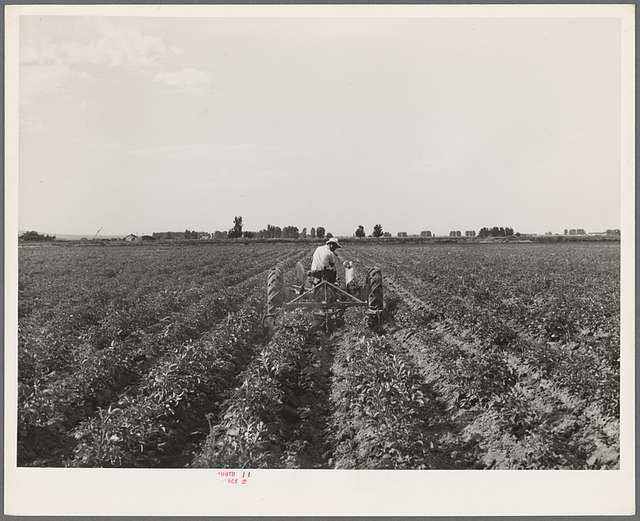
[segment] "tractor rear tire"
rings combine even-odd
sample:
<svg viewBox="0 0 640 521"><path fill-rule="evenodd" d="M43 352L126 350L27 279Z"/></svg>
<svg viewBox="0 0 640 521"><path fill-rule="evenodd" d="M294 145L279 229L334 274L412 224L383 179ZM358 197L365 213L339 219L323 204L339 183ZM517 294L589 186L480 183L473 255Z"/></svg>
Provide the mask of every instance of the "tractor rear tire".
<svg viewBox="0 0 640 521"><path fill-rule="evenodd" d="M275 315L278 308L282 307L284 300L284 289L283 274L281 269L278 265L270 271L267 280L267 297L265 313L262 324L263 323L267 337L271 337L273 335L275 328Z"/></svg>
<svg viewBox="0 0 640 521"><path fill-rule="evenodd" d="M367 281L366 286L368 289L367 301L369 309L375 311L383 311L383 288L382 275L380 269L376 267L370 269L367 275Z"/></svg>
<svg viewBox="0 0 640 521"><path fill-rule="evenodd" d="M284 300L284 291L283 274L281 268L278 266L271 270L268 276L267 283L266 317L273 316L278 308L282 307Z"/></svg>

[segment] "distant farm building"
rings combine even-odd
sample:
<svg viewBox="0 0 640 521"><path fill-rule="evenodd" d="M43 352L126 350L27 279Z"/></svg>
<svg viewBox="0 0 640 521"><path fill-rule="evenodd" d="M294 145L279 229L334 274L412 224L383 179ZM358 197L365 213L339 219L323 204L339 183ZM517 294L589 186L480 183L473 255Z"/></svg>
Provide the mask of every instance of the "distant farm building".
<svg viewBox="0 0 640 521"><path fill-rule="evenodd" d="M407 232L398 232L397 235L397 237L402 238L406 238L407 236Z"/></svg>
<svg viewBox="0 0 640 521"><path fill-rule="evenodd" d="M476 235L476 231L474 230L468 230L466 231L465 232L465 237L475 237Z"/></svg>
<svg viewBox="0 0 640 521"><path fill-rule="evenodd" d="M137 236L134 234L130 234L126 236L125 235L124 240L128 242L132 242L137 240Z"/></svg>
<svg viewBox="0 0 640 521"><path fill-rule="evenodd" d="M420 234L421 237L431 237L433 236L431 231L422 231Z"/></svg>

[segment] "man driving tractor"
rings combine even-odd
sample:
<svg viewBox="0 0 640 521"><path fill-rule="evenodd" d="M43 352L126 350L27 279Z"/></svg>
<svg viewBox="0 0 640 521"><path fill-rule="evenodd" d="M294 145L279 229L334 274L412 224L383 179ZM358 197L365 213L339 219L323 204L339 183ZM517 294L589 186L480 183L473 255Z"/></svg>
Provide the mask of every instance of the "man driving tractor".
<svg viewBox="0 0 640 521"><path fill-rule="evenodd" d="M351 261L344 261L344 285L337 282L337 264L340 259L336 251L341 247L337 239L332 237L323 245L316 248L313 254L311 270L306 271L301 261L296 263L296 282L289 288L294 294L287 295L283 272L286 268L282 265L278 265L270 271L267 280L267 299L263 323L271 335L274 331L276 311L280 308L288 309L303 308L311 310L318 324L324 324L326 332L342 321L342 316L345 310L352 307L365 307L367 320L371 327L380 327L383 306L382 281L381 271L375 266L367 271L363 286L354 278L354 267Z"/></svg>
<svg viewBox="0 0 640 521"><path fill-rule="evenodd" d="M317 247L313 255L312 263L310 273L311 276L318 279L324 279L331 283L336 283L337 275L336 265L338 258L336 250L341 247L337 239L332 237L326 241L325 245Z"/></svg>

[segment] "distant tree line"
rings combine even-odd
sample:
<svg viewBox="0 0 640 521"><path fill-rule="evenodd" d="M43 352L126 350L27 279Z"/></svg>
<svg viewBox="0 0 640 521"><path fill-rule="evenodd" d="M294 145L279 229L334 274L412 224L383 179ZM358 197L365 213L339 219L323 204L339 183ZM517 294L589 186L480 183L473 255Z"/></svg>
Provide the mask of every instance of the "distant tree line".
<svg viewBox="0 0 640 521"><path fill-rule="evenodd" d="M220 240L225 239L234 239L241 238L250 239L254 238L265 239L281 239L317 238L322 239L326 237L332 236L329 232L328 234L323 226L312 227L308 232L306 226L301 230L296 226L290 225L282 227L274 225L268 224L267 227L256 232L243 230L243 220L242 216L234 216L233 227L227 231L216 231L211 234L212 238Z"/></svg>
<svg viewBox="0 0 640 521"><path fill-rule="evenodd" d="M499 227L495 226L491 228L485 227L481 228L477 235L481 238L490 237L504 237L513 236L514 232L513 228L507 227Z"/></svg>
<svg viewBox="0 0 640 521"><path fill-rule="evenodd" d="M19 239L23 241L52 241L56 239L56 236L49 235L45 234L41 234L36 231L27 231L20 235L19 234Z"/></svg>
<svg viewBox="0 0 640 521"><path fill-rule="evenodd" d="M302 237L306 238L307 233L306 228L302 229L302 234L296 226L286 226L282 228L278 226L276 226L269 224L266 229L262 229L255 234L258 238L288 238L297 239Z"/></svg>
<svg viewBox="0 0 640 521"><path fill-rule="evenodd" d="M217 240L234 239L304 239L308 238L315 239L327 239L334 236L322 226L311 227L308 232L306 226L300 230L297 226L289 225L282 227L270 224L265 228L258 231L243 230L243 216L235 216L233 220L233 226L227 231L217 230L213 233L201 232L186 229L184 233L180 232L170 232L154 233L153 236L157 238L166 238L205 239L212 238ZM484 238L489 237L507 237L520 234L514 234L514 229L510 227L482 227L476 235L475 230L464 230L464 236ZM390 233L384 231L382 225L378 223L372 227L370 238L391 237ZM367 237L365 226L360 224L355 229L354 236L361 239ZM463 232L459 230L453 230L448 233L450 237L463 237ZM436 234L428 230L420 232L419 237L435 237ZM407 232L398 232L397 236L401 238L408 237ZM583 229L578 231L584 233Z"/></svg>

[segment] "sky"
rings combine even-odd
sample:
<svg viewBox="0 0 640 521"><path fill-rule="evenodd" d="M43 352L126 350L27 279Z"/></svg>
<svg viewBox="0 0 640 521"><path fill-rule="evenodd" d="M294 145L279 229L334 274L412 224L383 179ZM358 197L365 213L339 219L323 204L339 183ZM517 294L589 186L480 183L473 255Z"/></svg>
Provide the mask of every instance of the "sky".
<svg viewBox="0 0 640 521"><path fill-rule="evenodd" d="M61 234L119 234L191 229L206 231L230 229L235 215L242 215L246 230L258 230L270 225L326 228L336 235L351 235L360 223L369 234L375 222L391 233L431 230L439 234L496 225L524 232L562 232L565 227L598 231L620 227L620 25L616 19L403 18L393 19L355 18L167 18L23 16L20 23L19 229Z"/></svg>

